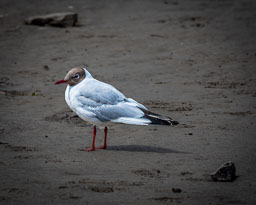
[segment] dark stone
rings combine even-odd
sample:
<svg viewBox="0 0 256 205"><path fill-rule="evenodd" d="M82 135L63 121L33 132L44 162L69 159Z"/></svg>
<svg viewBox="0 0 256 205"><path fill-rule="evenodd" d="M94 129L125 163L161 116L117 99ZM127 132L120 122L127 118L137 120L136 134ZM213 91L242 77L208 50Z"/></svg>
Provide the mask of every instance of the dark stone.
<svg viewBox="0 0 256 205"><path fill-rule="evenodd" d="M236 168L234 163L230 161L231 162L226 162L218 168L215 172L211 174L211 177L213 181L224 182L232 182L236 177Z"/></svg>
<svg viewBox="0 0 256 205"><path fill-rule="evenodd" d="M172 188L173 193L181 193L183 191L179 188Z"/></svg>
<svg viewBox="0 0 256 205"><path fill-rule="evenodd" d="M44 67L43 68L47 71L50 69L48 65L44 65Z"/></svg>
<svg viewBox="0 0 256 205"><path fill-rule="evenodd" d="M42 26L49 25L57 27L62 27L73 26L77 23L78 19L78 15L77 13L73 13L70 12L66 13L54 13L46 15L37 16L33 16L26 19L25 20L25 24L31 25L35 25Z"/></svg>

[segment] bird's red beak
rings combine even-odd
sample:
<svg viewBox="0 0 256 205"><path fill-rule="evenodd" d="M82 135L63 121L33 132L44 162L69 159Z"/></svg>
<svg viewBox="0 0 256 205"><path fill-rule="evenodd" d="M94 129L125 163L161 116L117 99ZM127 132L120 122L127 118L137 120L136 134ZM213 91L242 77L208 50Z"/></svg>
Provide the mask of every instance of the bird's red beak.
<svg viewBox="0 0 256 205"><path fill-rule="evenodd" d="M55 85L64 83L68 83L68 81L66 81L63 79L58 81L55 83Z"/></svg>

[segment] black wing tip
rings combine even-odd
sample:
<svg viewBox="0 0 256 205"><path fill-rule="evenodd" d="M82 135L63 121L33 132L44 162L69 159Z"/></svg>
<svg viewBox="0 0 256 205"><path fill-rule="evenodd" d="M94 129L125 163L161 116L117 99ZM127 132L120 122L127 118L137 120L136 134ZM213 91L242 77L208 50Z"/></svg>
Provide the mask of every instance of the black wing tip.
<svg viewBox="0 0 256 205"><path fill-rule="evenodd" d="M172 120L171 123L171 125L178 125L180 123L177 121Z"/></svg>
<svg viewBox="0 0 256 205"><path fill-rule="evenodd" d="M151 120L151 124L154 125L166 125L175 126L179 124L179 122L178 121L170 120L155 119L151 119L153 118L149 119Z"/></svg>
<svg viewBox="0 0 256 205"><path fill-rule="evenodd" d="M148 119L152 122L149 124L156 125L166 125L175 126L179 124L179 123L178 121L170 120L165 120L157 118L147 117L147 119Z"/></svg>
<svg viewBox="0 0 256 205"><path fill-rule="evenodd" d="M172 118L161 116L159 115L151 112L142 108L138 108L144 112L144 116L143 117L150 120L152 122L148 124L157 125L178 125L179 123L180 122L170 119Z"/></svg>

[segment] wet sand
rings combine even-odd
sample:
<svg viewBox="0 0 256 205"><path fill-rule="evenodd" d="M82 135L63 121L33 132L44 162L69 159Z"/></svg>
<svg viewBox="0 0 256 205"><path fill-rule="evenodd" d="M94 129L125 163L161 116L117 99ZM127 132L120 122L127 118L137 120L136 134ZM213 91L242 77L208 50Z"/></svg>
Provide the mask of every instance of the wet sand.
<svg viewBox="0 0 256 205"><path fill-rule="evenodd" d="M16 1L2 0L0 4L0 105L0 204L164 204L255 204L256 187L255 180L256 176L255 155L256 142L255 138L256 88L256 28L256 5L254 1L207 1L203 0L187 1L83 1ZM63 78L68 70L76 66L85 66L95 78L111 84L130 97L147 106L151 111L172 117L181 123L177 127L157 126L141 126L119 125L110 128L109 133L108 149L88 153L79 150L85 147L90 147L92 139L92 126L81 120L69 110L64 99L65 85L54 86L55 82ZM79 16L78 26L64 28L29 26L23 24L23 20L28 16L67 11L77 12ZM238 179L229 183L212 182L209 174L215 171L224 161L232 161L236 163ZM102 145L104 134L103 130L98 130L96 145ZM182 189L178 194L174 189Z"/></svg>

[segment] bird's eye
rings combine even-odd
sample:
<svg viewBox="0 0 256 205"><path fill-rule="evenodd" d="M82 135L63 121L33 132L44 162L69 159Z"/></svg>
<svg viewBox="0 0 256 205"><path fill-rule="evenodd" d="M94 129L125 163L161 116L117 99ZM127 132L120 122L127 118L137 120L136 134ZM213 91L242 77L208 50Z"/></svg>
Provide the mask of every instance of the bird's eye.
<svg viewBox="0 0 256 205"><path fill-rule="evenodd" d="M76 75L75 73L75 78L78 79L80 78L78 77L80 77L78 73Z"/></svg>

